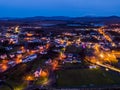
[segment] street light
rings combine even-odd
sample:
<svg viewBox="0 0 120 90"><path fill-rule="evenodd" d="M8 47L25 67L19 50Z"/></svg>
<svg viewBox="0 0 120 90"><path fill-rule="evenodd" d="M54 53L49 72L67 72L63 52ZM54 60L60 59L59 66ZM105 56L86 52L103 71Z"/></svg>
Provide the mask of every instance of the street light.
<svg viewBox="0 0 120 90"><path fill-rule="evenodd" d="M102 58L104 58L104 54L101 53L100 56Z"/></svg>

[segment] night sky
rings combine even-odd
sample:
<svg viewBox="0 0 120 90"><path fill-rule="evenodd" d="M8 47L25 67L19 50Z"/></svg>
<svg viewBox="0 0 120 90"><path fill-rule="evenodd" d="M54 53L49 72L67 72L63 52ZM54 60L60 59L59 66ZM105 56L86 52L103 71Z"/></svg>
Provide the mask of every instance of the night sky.
<svg viewBox="0 0 120 90"><path fill-rule="evenodd" d="M77 16L110 16L115 15L120 16L120 0L0 0L0 17L23 17L40 16L74 16L72 17Z"/></svg>

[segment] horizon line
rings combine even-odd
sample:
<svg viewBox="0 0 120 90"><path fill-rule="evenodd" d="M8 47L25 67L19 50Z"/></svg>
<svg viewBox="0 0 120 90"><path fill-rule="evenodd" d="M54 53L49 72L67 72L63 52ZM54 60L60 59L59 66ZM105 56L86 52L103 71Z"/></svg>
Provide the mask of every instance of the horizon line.
<svg viewBox="0 0 120 90"><path fill-rule="evenodd" d="M0 18L24 18L37 17L68 17L72 18L81 17L113 17L111 16L116 17L120 17L120 15L104 15L100 16L94 15L90 15L78 16L69 16L61 15L57 15L53 16L55 15L51 16L41 15L37 15L35 16L22 16L24 17L18 16L19 17L15 16L7 16L3 17L5 16L0 16Z"/></svg>

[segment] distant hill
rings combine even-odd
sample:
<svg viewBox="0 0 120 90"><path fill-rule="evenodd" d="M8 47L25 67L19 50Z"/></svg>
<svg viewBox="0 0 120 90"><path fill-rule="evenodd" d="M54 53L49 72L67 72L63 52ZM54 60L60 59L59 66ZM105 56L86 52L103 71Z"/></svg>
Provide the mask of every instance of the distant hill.
<svg viewBox="0 0 120 90"><path fill-rule="evenodd" d="M86 22L101 23L120 23L120 17L119 16L115 16L103 17L96 17L92 16L78 17L74 17L60 16L47 17L43 16L36 16L34 17L19 18L13 18L9 17L5 18L0 18L0 21L9 21L24 22L30 22L34 21L32 22L41 21L69 21L82 22Z"/></svg>
<svg viewBox="0 0 120 90"><path fill-rule="evenodd" d="M72 17L59 16L48 17L42 16L34 16L36 17L31 17L25 18L23 19L27 19L38 20L70 20L71 18Z"/></svg>
<svg viewBox="0 0 120 90"><path fill-rule="evenodd" d="M32 17L18 18L12 18L10 17L0 18L0 20L34 20L32 21L41 20L70 20L71 18L72 17L59 16L48 17L42 16L34 16L36 17Z"/></svg>
<svg viewBox="0 0 120 90"><path fill-rule="evenodd" d="M111 16L107 17L77 17L72 19L72 20L80 22L80 21L83 22L95 22L108 23L120 23L120 17L116 16Z"/></svg>

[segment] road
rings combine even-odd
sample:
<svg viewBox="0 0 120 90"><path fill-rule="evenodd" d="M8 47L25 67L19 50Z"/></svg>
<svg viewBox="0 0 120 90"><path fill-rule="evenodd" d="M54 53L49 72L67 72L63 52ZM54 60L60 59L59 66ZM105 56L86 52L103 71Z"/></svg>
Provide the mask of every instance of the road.
<svg viewBox="0 0 120 90"><path fill-rule="evenodd" d="M120 69L116 68L115 67L102 64L103 63L96 62L96 64L102 67L107 68L109 69L120 73Z"/></svg>

